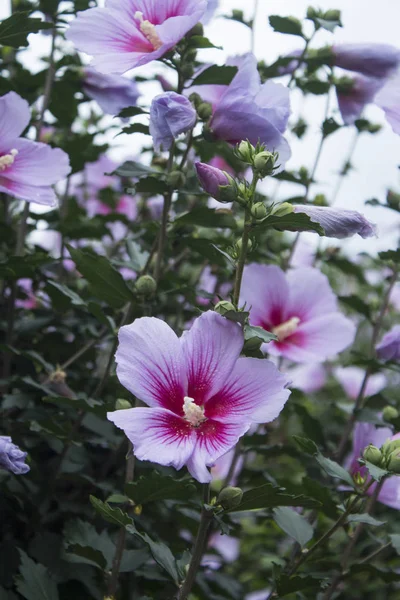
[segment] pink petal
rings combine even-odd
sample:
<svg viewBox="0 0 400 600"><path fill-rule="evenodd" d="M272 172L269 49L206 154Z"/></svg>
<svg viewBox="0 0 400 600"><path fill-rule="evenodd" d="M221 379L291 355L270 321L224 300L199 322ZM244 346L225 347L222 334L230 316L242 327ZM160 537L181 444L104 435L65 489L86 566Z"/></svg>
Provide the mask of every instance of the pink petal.
<svg viewBox="0 0 400 600"><path fill-rule="evenodd" d="M249 428L248 423L224 423L209 419L199 426L195 431L197 435L197 441L192 455L187 463L188 470L195 479L202 483L206 483L211 481L212 477L207 468L213 466L217 459L227 452L236 445L238 441L246 432Z"/></svg>
<svg viewBox="0 0 400 600"><path fill-rule="evenodd" d="M303 267L290 270L287 275L287 281L290 289L289 298L286 309L285 320L293 316L299 317L302 322L337 311L337 307L336 298L331 288L327 277L318 270L310 267Z"/></svg>
<svg viewBox="0 0 400 600"><path fill-rule="evenodd" d="M243 344L243 334L239 325L212 311L207 311L197 318L190 330L185 332L181 338L181 347L187 369L188 383L188 396L194 399L197 404L203 404L221 388L229 376L240 354Z"/></svg>
<svg viewBox="0 0 400 600"><path fill-rule="evenodd" d="M278 267L273 265L267 266L254 263L245 268L242 282L241 303L246 302L247 308L250 309L250 322L254 325L268 327L279 325L284 321L284 317L289 296L289 287L283 271Z"/></svg>
<svg viewBox="0 0 400 600"><path fill-rule="evenodd" d="M357 367L339 367L334 370L334 374L342 386L348 396L353 399L356 399L360 391L365 375L365 370ZM365 397L371 396L376 394L386 387L386 378L382 373L378 373L369 377L364 394Z"/></svg>
<svg viewBox="0 0 400 600"><path fill-rule="evenodd" d="M116 353L117 375L122 385L141 400L150 406L160 406L179 414L183 414L183 399L186 394L186 377L179 340L174 332L164 321L153 317L144 317L135 320L132 324L122 327L119 332L119 345Z"/></svg>
<svg viewBox="0 0 400 600"><path fill-rule="evenodd" d="M300 390L306 393L313 393L321 389L325 384L327 377L327 375L325 367L319 363L314 364L307 364L298 366L290 369L288 376L291 381L291 386Z"/></svg>
<svg viewBox="0 0 400 600"><path fill-rule="evenodd" d="M55 206L57 203L57 199L54 190L49 186L43 187L30 185L4 178L0 174L0 191L4 192L22 200L50 206Z"/></svg>
<svg viewBox="0 0 400 600"><path fill-rule="evenodd" d="M69 157L64 151L58 148L53 148L44 143L35 142L25 139L19 139L15 142L14 146L18 151L13 164L4 171L2 175L7 178L20 182L36 186L45 186L54 184L63 179L70 173Z"/></svg>
<svg viewBox="0 0 400 600"><path fill-rule="evenodd" d="M15 148L14 142L22 133L29 123L31 117L28 102L14 92L9 92L0 98L0 152L8 153L11 149Z"/></svg>
<svg viewBox="0 0 400 600"><path fill-rule="evenodd" d="M275 419L280 413L291 392L285 388L289 380L287 376L282 374L271 361L253 358L240 358L237 362L232 373L222 389L212 398L207 403L205 413L207 417L225 422L241 422L266 423Z"/></svg>
<svg viewBox="0 0 400 600"><path fill-rule="evenodd" d="M107 413L107 418L115 424L118 428L122 429L133 445L135 456L140 460L146 460L166 466L172 466L177 469L182 468L187 462L195 447L195 435L194 430L188 422L169 411L161 408L133 408Z"/></svg>

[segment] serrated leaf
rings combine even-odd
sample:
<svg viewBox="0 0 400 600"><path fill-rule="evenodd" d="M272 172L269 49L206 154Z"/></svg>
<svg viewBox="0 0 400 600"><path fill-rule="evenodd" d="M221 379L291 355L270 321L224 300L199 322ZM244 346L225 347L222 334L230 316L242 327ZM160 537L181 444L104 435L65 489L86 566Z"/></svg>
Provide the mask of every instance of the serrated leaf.
<svg viewBox="0 0 400 600"><path fill-rule="evenodd" d="M389 474L389 471L388 471L370 463L370 462L363 459L363 463L366 467L367 468L369 473L373 479L379 482L382 478L383 477Z"/></svg>
<svg viewBox="0 0 400 600"><path fill-rule="evenodd" d="M75 292L64 285L58 283L54 281L49 280L46 285L52 287L57 290L64 296L68 298L73 305L78 306L86 306L86 302Z"/></svg>
<svg viewBox="0 0 400 600"><path fill-rule="evenodd" d="M101 570L105 570L107 566L107 561L102 552L93 548L89 546L84 546L77 544L73 544L68 546L67 550L67 554L72 554L81 559L80 562L94 566L101 569Z"/></svg>
<svg viewBox="0 0 400 600"><path fill-rule="evenodd" d="M204 85L211 85L215 84L220 85L229 85L235 76L238 70L238 68L234 66L220 66L214 65L202 71L192 82L191 86Z"/></svg>
<svg viewBox="0 0 400 600"><path fill-rule="evenodd" d="M203 36L196 35L190 37L187 44L189 48L195 48L206 49L211 48L222 49L222 47L220 46L216 46L207 38Z"/></svg>
<svg viewBox="0 0 400 600"><path fill-rule="evenodd" d="M152 475L138 480L136 482L127 484L125 488L127 495L137 504L144 504L151 502L168 499L183 500L187 500L196 490L195 485L190 481L183 479L178 480L169 476L164 476L154 472Z"/></svg>
<svg viewBox="0 0 400 600"><path fill-rule="evenodd" d="M248 491L244 492L242 500L239 506L226 512L234 512L276 507L283 506L301 506L307 508L315 508L320 506L320 502L308 497L301 495L296 496L287 494L283 489L275 487L272 484L268 483Z"/></svg>
<svg viewBox="0 0 400 600"><path fill-rule="evenodd" d="M267 331L261 327L247 325L244 330L244 338L246 341L253 338L257 338L261 340L266 343L268 343L271 341L278 340L277 336L272 333Z"/></svg>
<svg viewBox="0 0 400 600"><path fill-rule="evenodd" d="M50 29L54 26L38 18L33 18L29 17L30 12L16 12L0 23L0 45L14 47L12 48L27 47L29 44L27 37L30 33L36 33L41 30Z"/></svg>
<svg viewBox="0 0 400 600"><path fill-rule="evenodd" d="M322 454L318 453L316 457L316 460L329 476L339 479L344 481L352 487L354 487L354 482L349 472L340 465L334 461L330 459L323 456Z"/></svg>
<svg viewBox="0 0 400 600"><path fill-rule="evenodd" d="M27 600L59 600L57 584L47 569L42 565L33 561L24 551L19 550L21 561L19 569L19 575L16 586L19 593Z"/></svg>
<svg viewBox="0 0 400 600"><path fill-rule="evenodd" d="M313 528L302 516L290 508L286 507L281 507L273 509L274 519L278 526L303 547L313 536Z"/></svg>
<svg viewBox="0 0 400 600"><path fill-rule="evenodd" d="M66 550L63 557L67 562L88 564L88 561L94 561L99 568L103 568L104 561L106 564L106 568L110 569L115 552L115 546L105 529L99 534L95 527L90 523L78 519L68 521L65 525L63 533L65 546ZM91 553L90 550L95 550L96 554ZM104 560L100 558L99 553L104 557ZM87 548L89 551L82 550ZM77 550L76 554L73 550Z"/></svg>
<svg viewBox="0 0 400 600"><path fill-rule="evenodd" d="M125 527L129 525L133 525L133 520L128 514L124 512L119 508L113 508L108 504L104 502L92 495L90 495L89 499L96 512L101 515L104 519L113 524Z"/></svg>
<svg viewBox="0 0 400 600"><path fill-rule="evenodd" d="M312 455L314 455L318 453L318 448L316 444L311 440L310 439L295 435L292 436L292 437L301 450L307 454Z"/></svg>
<svg viewBox="0 0 400 600"><path fill-rule="evenodd" d="M302 25L300 21L296 18L291 16L287 17L282 17L278 15L271 15L269 18L269 22L274 31L276 32L294 35L304 37L302 29Z"/></svg>
<svg viewBox="0 0 400 600"><path fill-rule="evenodd" d="M236 222L232 213L219 211L205 207L197 207L175 219L174 224L177 225L195 225L208 228L210 227L215 228L236 228Z"/></svg>
<svg viewBox="0 0 400 600"><path fill-rule="evenodd" d="M127 531L144 541L147 544L154 559L171 577L176 584L179 585L179 574L175 559L170 549L162 542L156 542L149 537L146 533L142 534L132 525L127 527Z"/></svg>
<svg viewBox="0 0 400 600"><path fill-rule="evenodd" d="M347 522L350 523L362 523L367 524L373 526L380 526L386 523L384 522L386 521L380 521L376 519L367 513L357 513L355 514L350 514L347 518Z"/></svg>

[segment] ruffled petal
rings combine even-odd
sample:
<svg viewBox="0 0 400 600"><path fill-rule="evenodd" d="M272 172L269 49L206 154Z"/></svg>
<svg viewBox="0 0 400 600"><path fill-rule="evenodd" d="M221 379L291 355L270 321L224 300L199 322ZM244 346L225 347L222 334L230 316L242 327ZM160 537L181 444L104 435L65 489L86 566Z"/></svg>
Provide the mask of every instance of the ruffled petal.
<svg viewBox="0 0 400 600"><path fill-rule="evenodd" d="M252 325L262 326L266 328L278 325L283 322L286 311L286 305L289 299L289 287L284 272L278 267L273 265L267 266L253 263L246 267L245 266L242 283L240 304L244 304L246 301L247 308L250 309L250 321Z"/></svg>
<svg viewBox="0 0 400 600"><path fill-rule="evenodd" d="M132 324L122 327L119 332L119 345L116 353L117 375L122 385L141 400L150 406L158 406L171 410L179 415L183 415L183 399L186 394L186 379L179 339L170 327L162 320L151 317L144 317L135 320Z"/></svg>
<svg viewBox="0 0 400 600"><path fill-rule="evenodd" d="M10 146L22 133L29 123L31 115L28 102L22 98L15 92L9 92L0 98L0 153L8 153L15 145Z"/></svg>

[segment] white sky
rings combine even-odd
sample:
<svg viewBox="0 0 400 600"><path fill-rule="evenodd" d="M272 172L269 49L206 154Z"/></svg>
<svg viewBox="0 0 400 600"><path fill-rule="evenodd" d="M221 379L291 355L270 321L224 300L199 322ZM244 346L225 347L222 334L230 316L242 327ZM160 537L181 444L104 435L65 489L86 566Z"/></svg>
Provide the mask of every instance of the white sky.
<svg viewBox="0 0 400 600"><path fill-rule="evenodd" d="M365 200L375 197L383 201L389 187L400 192L399 166L400 162L400 136L395 135L385 121L382 110L372 106L367 109L365 116L384 125L383 130L375 135L363 134L352 159L355 168L347 178L336 201L336 206L360 211L378 225L379 238L365 241L357 236L340 243L350 252L382 250L396 247L400 229L400 218L392 211L371 207L364 207ZM383 42L399 46L398 28L400 20L400 0L381 0L378 4L369 0L319 0L315 5L323 9L337 8L342 10L343 28L337 28L334 35L322 30L317 34L313 48L340 41L353 42ZM313 3L308 0L259 0L255 34L255 55L269 63L302 44L302 40L296 36L277 34L268 25L268 16L272 14L291 15L303 19L308 5ZM217 16L223 14L230 14L233 9L242 9L247 17L252 17L255 3L251 0L220 0L220 6L214 19L206 29L206 33L214 44L222 46L224 50L203 50L201 56L203 60L223 64L226 56L248 52L251 46L250 31L241 24ZM305 101L293 96L293 123L300 114L310 125L308 133L302 140L290 139L293 155L286 168L293 169L303 166L312 167L320 137L319 128L322 123L326 97L308 96ZM336 175L348 151L353 135L353 128L348 128L331 135L326 142L316 177L319 183L311 188L311 196L320 191L329 198L336 180ZM35 69L40 67L36 57L46 54L50 41L40 34L30 36L31 48L25 53L24 62ZM113 155L118 161L132 151L132 139L122 135L116 141ZM278 192L282 198L299 194L300 187L284 184ZM9 15L9 0L0 0L0 19ZM150 74L161 68L155 63L137 70L138 74ZM146 95L159 93L159 87L147 86ZM334 98L332 104L333 114L340 121ZM316 237L312 234L305 234L308 240L316 242ZM141 136L137 134L135 144L136 149Z"/></svg>

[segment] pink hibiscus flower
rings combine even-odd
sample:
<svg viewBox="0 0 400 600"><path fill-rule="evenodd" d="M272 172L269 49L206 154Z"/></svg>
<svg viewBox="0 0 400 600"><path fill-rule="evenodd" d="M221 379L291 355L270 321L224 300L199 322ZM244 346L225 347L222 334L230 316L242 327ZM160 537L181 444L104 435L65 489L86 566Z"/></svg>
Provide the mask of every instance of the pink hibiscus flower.
<svg viewBox="0 0 400 600"><path fill-rule="evenodd" d="M119 345L116 355L118 378L124 387L149 406L108 413L108 419L123 430L132 443L137 458L180 469L186 465L194 478L203 483L212 479L207 467L213 466L217 459L230 450L247 431L252 423L270 422L279 415L290 393L285 387L287 380L269 360L239 357L244 341L242 330L238 325L211 311L207 311L196 320L190 330L178 338L171 328L160 319L147 317L137 319L130 325L122 327L119 333Z"/></svg>
<svg viewBox="0 0 400 600"><path fill-rule="evenodd" d="M322 362L347 348L354 340L356 329L354 324L338 311L336 298L325 275L315 269L306 267L290 270L286 275L279 267L254 264L245 268L242 285L241 304L245 303L250 310L250 321L252 325L259 326L276 334L278 340L265 345L265 349L271 354L285 357L296 362Z"/></svg>

